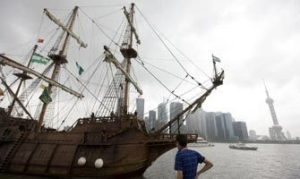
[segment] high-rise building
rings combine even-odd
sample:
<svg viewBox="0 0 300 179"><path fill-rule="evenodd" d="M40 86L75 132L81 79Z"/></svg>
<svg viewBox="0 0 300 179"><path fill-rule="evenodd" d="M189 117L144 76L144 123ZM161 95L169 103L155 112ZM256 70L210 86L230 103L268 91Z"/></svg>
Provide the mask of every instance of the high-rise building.
<svg viewBox="0 0 300 179"><path fill-rule="evenodd" d="M207 112L205 115L206 132L206 140L213 141L211 140L216 140L218 135L216 126L215 117L215 113L213 112Z"/></svg>
<svg viewBox="0 0 300 179"><path fill-rule="evenodd" d="M241 121L235 121L237 122L233 122L233 125L234 135L238 137L240 141L241 140L246 140L248 139L248 135L246 123Z"/></svg>
<svg viewBox="0 0 300 179"><path fill-rule="evenodd" d="M256 131L254 130L249 130L249 139L251 140L255 140L253 141L257 140L257 138Z"/></svg>
<svg viewBox="0 0 300 179"><path fill-rule="evenodd" d="M200 137L205 138L203 139L207 139L207 130L206 126L207 126L205 118L206 118L206 112L200 109L199 116L200 121L199 122L200 127L199 129L199 133Z"/></svg>
<svg viewBox="0 0 300 179"><path fill-rule="evenodd" d="M136 110L138 119L144 119L144 99L142 98L136 98Z"/></svg>
<svg viewBox="0 0 300 179"><path fill-rule="evenodd" d="M174 119L177 115L183 111L183 103L177 102L174 102L170 103L170 120ZM178 122L174 122L171 127L171 133L178 133ZM183 118L181 115L179 118L179 125L184 125L183 122Z"/></svg>
<svg viewBox="0 0 300 179"><path fill-rule="evenodd" d="M153 130L155 127L156 115L156 111L152 110L151 110L149 112L149 120L150 126L149 124L150 130Z"/></svg>
<svg viewBox="0 0 300 179"><path fill-rule="evenodd" d="M188 115L185 120L186 122L187 133L193 133L197 134L201 137L205 139L207 138L206 130L205 115L206 112L200 108L195 111L195 112Z"/></svg>
<svg viewBox="0 0 300 179"><path fill-rule="evenodd" d="M157 115L157 119L155 123L155 129L158 129L164 125L168 122L168 116L167 107L167 103L160 103L158 106ZM163 132L167 133L167 129Z"/></svg>
<svg viewBox="0 0 300 179"><path fill-rule="evenodd" d="M206 126L208 126L206 134L207 133L209 136L210 140L235 140L236 138L234 134L233 128L232 121L233 120L231 114L229 113L215 112L217 113L207 113L206 116Z"/></svg>
<svg viewBox="0 0 300 179"><path fill-rule="evenodd" d="M222 113L217 113L215 116L215 120L217 132L217 140L225 140L225 126Z"/></svg>
<svg viewBox="0 0 300 179"><path fill-rule="evenodd" d="M265 84L265 91L267 96L266 101L266 102L268 105L271 115L273 123L273 126L269 128L270 138L273 140L286 140L286 136L285 138L283 131L282 133L282 128L279 124L275 110L274 105L273 106L274 101L269 95L269 93Z"/></svg>
<svg viewBox="0 0 300 179"><path fill-rule="evenodd" d="M186 116L186 122L187 132L190 133L195 133L199 134L200 126L200 113L199 109L194 112L195 113L190 113L190 114Z"/></svg>
<svg viewBox="0 0 300 179"><path fill-rule="evenodd" d="M225 130L225 139L230 140L235 139L235 138L233 127L233 123L232 125L233 120L232 115L229 113L223 113L223 117Z"/></svg>
<svg viewBox="0 0 300 179"><path fill-rule="evenodd" d="M161 121L167 122L168 120L167 104L165 103L160 103L158 106L158 111L156 112L158 112L157 116L158 114L157 118L160 122Z"/></svg>

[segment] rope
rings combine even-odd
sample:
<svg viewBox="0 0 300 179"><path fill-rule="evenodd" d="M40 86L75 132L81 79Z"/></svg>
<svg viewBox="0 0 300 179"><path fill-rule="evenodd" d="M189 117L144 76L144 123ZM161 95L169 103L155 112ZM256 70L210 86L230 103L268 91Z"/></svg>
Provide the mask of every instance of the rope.
<svg viewBox="0 0 300 179"><path fill-rule="evenodd" d="M198 85L207 90L204 86L191 75L189 73L187 70L178 59L175 55L170 49L164 41L160 36L158 32L156 31L154 27L148 20L140 10L138 7L136 7L138 11L144 19L148 25L149 25L151 29L162 43L168 51L173 57L175 60L185 72L187 75L191 77L191 79L195 81Z"/></svg>
<svg viewBox="0 0 300 179"><path fill-rule="evenodd" d="M141 15L149 26L150 26L151 29L162 43L169 52L181 67L187 74L189 74L187 70L179 61L175 55L170 49L160 36L157 31L156 31L152 25L148 20L139 9L136 5L136 8Z"/></svg>
<svg viewBox="0 0 300 179"><path fill-rule="evenodd" d="M117 46L122 47L114 41L100 26L99 24L94 21L96 20L94 20L86 13L80 8L79 9L91 22L95 24L98 29L110 40Z"/></svg>
<svg viewBox="0 0 300 179"><path fill-rule="evenodd" d="M185 78L179 82L179 84L174 88L173 92L175 92L175 89L176 91L179 87L184 81L188 76L185 76ZM167 100L168 101L171 96L171 94L170 94Z"/></svg>
<svg viewBox="0 0 300 179"><path fill-rule="evenodd" d="M91 8L106 7L122 7L125 5L123 4L112 4L110 5L94 5L80 6L80 8Z"/></svg>
<svg viewBox="0 0 300 179"><path fill-rule="evenodd" d="M73 76L84 88L85 89L99 102L102 104L102 102L97 98L98 97L94 95L93 92L90 91L85 84L80 81L75 75L66 68L65 68L67 72L71 74L71 76ZM98 67L98 65L93 73L94 75L95 73L95 72ZM89 83L88 81L87 85ZM106 106L105 107L108 109Z"/></svg>
<svg viewBox="0 0 300 179"><path fill-rule="evenodd" d="M102 82L102 83L99 84L104 84L104 82L106 78L108 72L107 68ZM97 96L99 96L100 92L104 86L105 85L100 85L100 87L98 91ZM93 112L93 110L95 106L97 101L94 102L91 112L92 110ZM101 75L100 74L100 76L101 76Z"/></svg>
<svg viewBox="0 0 300 179"><path fill-rule="evenodd" d="M161 81L145 66L143 62L136 61L147 71L147 72L161 84L165 89L171 93L177 98L187 104L190 104L185 100L181 98L181 97L177 95L172 91ZM139 56L138 55L138 59L139 59L141 60Z"/></svg>
<svg viewBox="0 0 300 179"><path fill-rule="evenodd" d="M185 54L179 49L169 40L167 39L165 35L161 33L162 35L174 48L183 56L191 63L195 66L196 66L196 68L200 71L206 76L209 78L211 77L205 73L204 70L203 70L196 64L188 57L187 56L186 54Z"/></svg>
<svg viewBox="0 0 300 179"><path fill-rule="evenodd" d="M113 11L98 17L94 18L94 19L98 20L105 17L109 16L115 13L120 11L120 9L115 10Z"/></svg>
<svg viewBox="0 0 300 179"><path fill-rule="evenodd" d="M168 71L154 65L150 63L140 59L142 62L155 68L172 76L181 80L185 80L184 81L193 85L194 85L196 84L191 82L187 80L186 81L186 77L184 78L178 76Z"/></svg>
<svg viewBox="0 0 300 179"><path fill-rule="evenodd" d="M76 105L79 100L79 98L77 98L75 102L68 112L67 116L64 119L61 123L59 127L57 128L60 128L64 123L70 114L73 109ZM95 72L101 63L99 63L96 67L92 74L87 82L87 84L88 84L90 80L91 80L95 73ZM85 88L86 90L87 88L88 92L90 92L87 87L82 83L81 83L83 86L82 85L83 89L81 90L81 94L84 90ZM106 106L102 104L102 103L97 97L92 94L93 97L98 101L106 108L107 108ZM80 82L76 76L72 74L69 70L65 68L72 76L75 76L75 79L79 81Z"/></svg>

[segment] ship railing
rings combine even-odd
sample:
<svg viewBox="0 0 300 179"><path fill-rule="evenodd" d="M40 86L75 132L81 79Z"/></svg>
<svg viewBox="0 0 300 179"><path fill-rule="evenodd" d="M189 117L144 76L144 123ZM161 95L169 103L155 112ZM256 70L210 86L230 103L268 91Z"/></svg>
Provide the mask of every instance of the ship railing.
<svg viewBox="0 0 300 179"><path fill-rule="evenodd" d="M177 135L178 134L160 134L158 138L162 140L175 140ZM184 134L188 136L187 137L188 141L196 141L198 137L198 135L196 134Z"/></svg>
<svg viewBox="0 0 300 179"><path fill-rule="evenodd" d="M115 118L114 118L110 116L106 117L99 117L89 118L91 117L87 118L81 118L74 122L73 125L72 124L70 128L74 128L77 124L83 125L81 124L92 123L96 123L111 122L115 122Z"/></svg>

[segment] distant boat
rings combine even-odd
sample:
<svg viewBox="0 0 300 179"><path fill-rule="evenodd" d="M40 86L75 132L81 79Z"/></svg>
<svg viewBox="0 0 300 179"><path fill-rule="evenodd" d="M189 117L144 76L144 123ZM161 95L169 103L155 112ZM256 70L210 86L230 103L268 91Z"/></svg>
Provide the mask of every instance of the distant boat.
<svg viewBox="0 0 300 179"><path fill-rule="evenodd" d="M210 143L201 137L198 137L196 141L196 142L189 144L190 147L212 147L215 145L211 143Z"/></svg>
<svg viewBox="0 0 300 179"><path fill-rule="evenodd" d="M239 143L237 144L233 144L229 145L229 148L233 149L244 150L256 150L259 148L257 147L245 146L247 145L243 143Z"/></svg>

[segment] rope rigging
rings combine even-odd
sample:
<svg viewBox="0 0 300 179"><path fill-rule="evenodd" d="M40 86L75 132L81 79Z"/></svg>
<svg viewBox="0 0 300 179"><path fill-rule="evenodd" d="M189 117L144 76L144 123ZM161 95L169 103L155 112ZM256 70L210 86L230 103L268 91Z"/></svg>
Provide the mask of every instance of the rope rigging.
<svg viewBox="0 0 300 179"><path fill-rule="evenodd" d="M186 73L186 77L190 77L192 80L196 82L196 84L206 90L208 89L203 85L199 81L195 79L195 77L191 75L179 60L171 50L162 38L154 27L145 16L140 10L138 7L136 8L140 14L149 26L150 28L161 42L167 50L179 65L184 71ZM179 99L186 103L187 102L183 99L182 99L177 95L174 92L176 89L172 91L171 92L168 88L169 93L170 92ZM174 46L173 43L172 45ZM177 86L176 88L178 88Z"/></svg>
<svg viewBox="0 0 300 179"><path fill-rule="evenodd" d="M210 76L206 73L196 64L194 64L196 63L192 61L194 60L192 60L184 53L178 48L174 45L175 44L171 42L165 35L161 33L161 34L166 40L166 42L167 40L169 44L170 43L175 49L176 50L184 57L192 64L200 71L207 77L210 78Z"/></svg>
<svg viewBox="0 0 300 179"><path fill-rule="evenodd" d="M171 55L176 62L185 73L185 77L181 77L161 68L142 60L140 56L137 56L136 61L143 68L161 85L170 93L167 103L178 99L189 106L191 104L187 100L183 98L184 95L200 87L207 90L205 86L194 78L180 60L176 56L172 51L169 44L170 44L183 56L187 59L204 74L209 76L203 71L181 51L177 48L166 38L162 38L160 34L137 7L138 11L154 33ZM123 83L125 79L124 75L120 77L116 75L120 75L116 69L114 72L110 62L107 69L100 72L105 75L101 83L100 81L101 75L98 81L102 84L92 89L88 87L97 70L99 70L103 63L99 56L93 61L86 71L92 67L95 67L87 81L84 81L69 70L65 64L62 68L66 70L68 76L66 82L71 83L78 82L80 85L80 94L86 91L92 96L93 104L87 111L97 109L96 114L104 114L104 112L109 113L113 112L116 105L117 99L122 98ZM109 46L115 45L114 53L121 47L120 43L122 37L126 36L126 31L119 33L120 29L124 26L124 18L118 27L113 36L111 36L104 30L104 26L96 22L95 20L101 19L120 11L120 9L116 10L95 18L91 18L80 6L79 10L94 24L97 28L106 38L110 40ZM173 90L165 84L162 81L159 77L150 71L146 64L151 66L180 80ZM59 118L63 119L58 128L60 128L66 121L70 115L71 112L79 106L77 104L80 99L77 99L68 111L66 105L64 107L63 105L57 106L57 112L52 119L58 117L57 123L59 123ZM58 27L50 31L54 33L43 47L38 49L43 53L50 43L51 40L58 34L60 27ZM182 86L185 82L196 86L181 95L178 95L180 86ZM114 97L105 101L100 99L101 92L104 91L104 84L107 79L108 89L106 95L110 95ZM49 53L55 52L59 49L60 41L66 33L62 32L52 48ZM84 27L81 23L80 18L78 18L79 25L78 26L78 31L83 32ZM66 100L59 100L59 93L57 93L58 98L53 102L58 103ZM137 76L132 68L131 74L137 79ZM73 97L67 100L72 100L75 98ZM112 79L109 79L109 75L111 75ZM173 95L174 99L171 99L171 95ZM42 23L41 21L40 27L41 29ZM71 13L66 18L67 20ZM27 103L27 106L32 106ZM81 56L79 51L79 58ZM83 110L81 108L77 111ZM71 77L70 82L68 79ZM41 32L39 28L39 34ZM99 106L95 104L99 103ZM63 111L65 115L62 115ZM15 83L14 81L11 85Z"/></svg>
<svg viewBox="0 0 300 179"><path fill-rule="evenodd" d="M98 23L96 23L96 21L92 18L84 11L80 8L78 9L94 24L95 24L98 29L110 40L117 46L121 47L118 43L113 40L113 38L112 38L102 29Z"/></svg>
<svg viewBox="0 0 300 179"><path fill-rule="evenodd" d="M156 81L158 81L163 87L177 98L187 104L189 104L186 100L181 98L181 97L176 94L171 90L160 80L159 79L159 78L154 75L145 65L139 56L138 56L136 61L149 73L152 77L156 79ZM139 60L140 60L141 61L137 61Z"/></svg>
<svg viewBox="0 0 300 179"><path fill-rule="evenodd" d="M77 75L75 75L66 68L63 68L72 76L81 84L83 88L87 90L87 92L89 92L92 96L93 97L99 102L102 104L101 100L97 99L99 98L93 94L93 93L87 86L89 82L88 80L87 84L85 84L79 80L80 79L75 76ZM92 74L93 76L95 73L95 72L99 66L100 62L96 67ZM81 94L83 92L82 90ZM108 109L107 106L106 109Z"/></svg>
<svg viewBox="0 0 300 179"><path fill-rule="evenodd" d="M102 104L104 108L108 110L108 108L104 105L102 103L97 97L97 96L94 95L86 86L86 85L81 82L83 86L82 85L82 89L80 93L82 93L85 89L99 102L101 103L99 104ZM76 104L79 100L79 98L77 98L75 102L67 114L67 115L61 123L59 127L60 129L61 127L64 123L70 114L73 109L76 105ZM96 73L94 72L98 69L96 68L99 68L99 65L103 63L98 63L98 64L95 69L92 73L87 82L87 84L89 83L92 78ZM70 72L73 77L74 75ZM77 78L75 75L75 79ZM79 81L80 83L80 80Z"/></svg>

